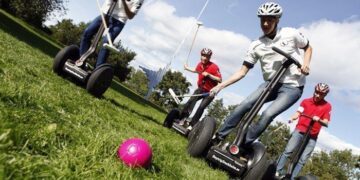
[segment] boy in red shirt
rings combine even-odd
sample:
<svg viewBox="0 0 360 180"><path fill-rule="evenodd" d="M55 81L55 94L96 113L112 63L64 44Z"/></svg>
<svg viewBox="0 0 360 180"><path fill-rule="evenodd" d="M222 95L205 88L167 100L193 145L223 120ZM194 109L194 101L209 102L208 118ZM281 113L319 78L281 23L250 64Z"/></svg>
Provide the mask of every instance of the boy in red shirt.
<svg viewBox="0 0 360 180"><path fill-rule="evenodd" d="M221 76L220 70L216 64L210 61L212 54L212 50L207 48L201 49L201 62L199 62L195 69L191 68L186 64L184 65L184 69L191 72L198 73L198 81L197 83L198 87L193 94L200 94L207 93L220 82L222 81ZM196 112L192 118L188 129L191 130L194 125L198 122L202 115L206 107L211 103L215 96L193 96L188 100L180 114L180 120L190 115L197 101L203 99L201 103Z"/></svg>
<svg viewBox="0 0 360 180"><path fill-rule="evenodd" d="M310 138L308 143L306 146L304 151L300 157L299 161L296 165L293 171L291 179L295 178L301 170L310 156L315 147L317 138L322 126L327 127L330 120L331 104L324 99L329 91L329 86L324 83L318 83L315 87L315 91L313 97L306 99L302 101L298 110L291 118L291 122L292 121L299 119L298 123L282 155L278 159L276 176L280 176L283 175L283 169L285 165L287 158L294 152L296 147L300 144L305 133L311 121L315 121L314 125L310 131ZM311 119L300 115L303 114L314 118Z"/></svg>

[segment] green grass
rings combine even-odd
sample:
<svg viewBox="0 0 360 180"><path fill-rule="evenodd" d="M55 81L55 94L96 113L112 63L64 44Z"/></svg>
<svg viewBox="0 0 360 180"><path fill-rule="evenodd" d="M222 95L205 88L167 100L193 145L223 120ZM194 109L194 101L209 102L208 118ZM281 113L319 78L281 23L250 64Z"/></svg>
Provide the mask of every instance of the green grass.
<svg viewBox="0 0 360 180"><path fill-rule="evenodd" d="M222 171L211 169L204 160L192 158L186 152L187 140L174 132L161 126L165 114L160 110L116 83L99 99L93 97L82 88L67 80L55 75L51 70L54 46L44 39L25 28L9 33L9 28L3 28L4 22L1 16L0 38L0 156L0 179L7 179L228 179L227 175ZM151 145L153 150L153 164L149 170L139 169L133 170L123 165L116 155L116 151L120 143L131 137L138 137L146 139ZM23 38L21 34L27 34Z"/></svg>

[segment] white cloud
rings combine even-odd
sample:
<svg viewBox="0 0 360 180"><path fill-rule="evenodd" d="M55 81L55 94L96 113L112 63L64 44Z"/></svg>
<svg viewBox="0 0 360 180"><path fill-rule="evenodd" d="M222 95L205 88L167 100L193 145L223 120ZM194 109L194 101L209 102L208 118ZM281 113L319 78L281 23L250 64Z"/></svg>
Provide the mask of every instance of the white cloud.
<svg viewBox="0 0 360 180"><path fill-rule="evenodd" d="M339 150L351 149L353 154L355 154L360 155L360 148L353 145L342 140L326 131L327 130L322 129L319 135L317 145L320 149L329 152L327 151L336 150L334 149Z"/></svg>
<svg viewBox="0 0 360 180"><path fill-rule="evenodd" d="M342 101L352 107L357 107L360 112L360 81L356 80L360 75L360 68L359 64L360 54L360 21L355 18L350 18L352 19L342 22L334 22L326 20L322 20L305 26L300 29L308 37L313 48L313 55L311 65L312 72L308 79L311 83L324 82L329 84L336 100Z"/></svg>

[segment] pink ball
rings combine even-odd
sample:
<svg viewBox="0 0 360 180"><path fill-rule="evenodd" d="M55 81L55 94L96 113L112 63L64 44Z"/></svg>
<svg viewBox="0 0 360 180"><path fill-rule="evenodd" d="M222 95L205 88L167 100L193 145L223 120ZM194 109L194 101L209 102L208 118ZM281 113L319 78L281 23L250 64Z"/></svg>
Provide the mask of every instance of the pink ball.
<svg viewBox="0 0 360 180"><path fill-rule="evenodd" d="M152 150L148 142L143 139L137 138L130 138L123 142L119 147L117 152L118 156L125 164L126 165L133 168L139 168L137 167L147 168L151 164L152 156Z"/></svg>

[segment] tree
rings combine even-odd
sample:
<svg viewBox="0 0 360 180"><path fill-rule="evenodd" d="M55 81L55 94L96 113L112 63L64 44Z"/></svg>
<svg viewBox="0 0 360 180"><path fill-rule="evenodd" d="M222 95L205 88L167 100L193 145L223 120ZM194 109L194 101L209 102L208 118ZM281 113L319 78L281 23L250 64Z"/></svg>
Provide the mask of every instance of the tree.
<svg viewBox="0 0 360 180"><path fill-rule="evenodd" d="M317 153L313 153L311 160L307 162L303 169L301 174L306 174L310 173L316 176L320 179L337 179L341 180L354 179L358 179L360 175L359 170L356 166L357 160L360 156L353 155L351 150L333 150L329 154L323 151Z"/></svg>
<svg viewBox="0 0 360 180"><path fill-rule="evenodd" d="M290 137L291 136L289 127L285 125L286 124L280 122L276 122L276 123L277 124L273 125L270 124L265 132L261 135L259 139L265 146L268 154L272 160L276 161L283 151L284 151L288 141Z"/></svg>
<svg viewBox="0 0 360 180"><path fill-rule="evenodd" d="M114 67L114 76L115 76L122 82L123 82L129 78L129 73L131 72L131 68L129 67L129 63L135 58L136 54L135 52L127 48L124 48L120 41L115 45L120 49L120 53L116 53L110 52L110 54L107 60L107 62L113 65Z"/></svg>
<svg viewBox="0 0 360 180"><path fill-rule="evenodd" d="M41 28L44 26L42 26L45 21L51 14L55 12L64 13L66 9L64 6L64 2L67 0L33 0L29 1L21 0L1 0L1 4L0 2L1 8L5 9L16 16L21 18L27 22L37 27Z"/></svg>
<svg viewBox="0 0 360 180"><path fill-rule="evenodd" d="M51 29L52 35L50 35L59 42L65 45L78 44L80 44L80 40L83 32L87 26L88 25L82 22L78 24L79 25L74 24L72 19L63 19L61 22L57 21L59 22L55 25L50 26L50 31Z"/></svg>
<svg viewBox="0 0 360 180"><path fill-rule="evenodd" d="M148 88L147 83L148 85L148 80L145 74L145 73L140 70L136 70L132 68L130 75L130 79L125 82L125 85L139 94L143 96L145 96L147 92Z"/></svg>
<svg viewBox="0 0 360 180"><path fill-rule="evenodd" d="M176 71L172 72L170 69L169 71L167 71L162 80L155 88L154 92L150 95L150 100L157 104L166 108L169 110L178 106L175 102L171 97L168 91L169 88L172 88L177 95L181 94L185 94L189 93L189 87L192 83L188 82L181 72ZM178 99L182 100L182 97Z"/></svg>
<svg viewBox="0 0 360 180"><path fill-rule="evenodd" d="M228 113L228 111L226 107L224 107L223 100L224 99L217 99L210 104L207 109L207 116L210 116L214 118L219 122L217 123L221 123L224 118L225 118Z"/></svg>

